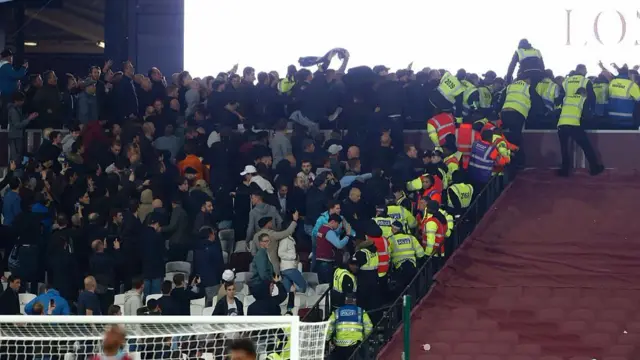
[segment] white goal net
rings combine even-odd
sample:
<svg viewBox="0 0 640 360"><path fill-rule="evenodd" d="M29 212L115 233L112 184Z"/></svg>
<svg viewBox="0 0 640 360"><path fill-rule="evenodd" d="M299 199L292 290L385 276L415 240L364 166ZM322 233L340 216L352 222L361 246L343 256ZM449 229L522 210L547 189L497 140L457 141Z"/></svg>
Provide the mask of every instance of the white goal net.
<svg viewBox="0 0 640 360"><path fill-rule="evenodd" d="M237 339L251 339L261 360L274 353L284 360L316 360L324 358L328 322L302 323L297 316L258 317L176 316L0 316L0 360L92 360L95 354L102 354L102 342L106 330L116 325L125 330L126 340L121 349L135 360L153 359L190 360L194 359L215 360L227 359L227 349Z"/></svg>

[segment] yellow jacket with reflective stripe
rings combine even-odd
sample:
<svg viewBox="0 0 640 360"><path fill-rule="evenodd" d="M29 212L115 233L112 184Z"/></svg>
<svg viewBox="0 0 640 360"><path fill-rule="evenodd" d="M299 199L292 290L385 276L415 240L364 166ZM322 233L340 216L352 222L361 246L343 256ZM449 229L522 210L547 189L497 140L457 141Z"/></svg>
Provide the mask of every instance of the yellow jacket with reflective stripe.
<svg viewBox="0 0 640 360"><path fill-rule="evenodd" d="M462 85L464 86L463 97L463 114L466 115L470 114L471 111L478 108L478 102L469 103L469 98L474 92L478 92L478 88L470 82L466 80L462 80Z"/></svg>
<svg viewBox="0 0 640 360"><path fill-rule="evenodd" d="M456 77L449 72L445 72L442 76L439 85L437 89L451 104L455 104L455 98L459 95L464 91L464 87Z"/></svg>
<svg viewBox="0 0 640 360"><path fill-rule="evenodd" d="M329 339L333 336L335 345L341 347L345 347L354 345L361 341L366 337L370 335L373 329L373 325L366 311L354 305L346 305L335 310L331 315L329 319L329 325L327 329L327 336ZM345 309L347 307L351 309L356 308L358 320L358 322L338 322L338 314L341 309Z"/></svg>
<svg viewBox="0 0 640 360"><path fill-rule="evenodd" d="M425 255L431 256L434 252L434 247L436 243L436 237L439 237L438 230L438 226L435 221L431 221L430 222L428 218L424 226L423 232L426 236ZM437 252L436 256L444 255L444 247ZM445 246L444 245L444 237L441 243L441 247Z"/></svg>
<svg viewBox="0 0 640 360"><path fill-rule="evenodd" d="M492 106L492 93L491 91L488 87L484 86L480 86L479 88L478 86L479 98L479 102L478 104L479 108L484 109L490 109Z"/></svg>
<svg viewBox="0 0 640 360"><path fill-rule="evenodd" d="M397 268L405 261L410 261L414 266L417 265L417 259L424 257L425 255L424 251L418 240L413 235L409 235L402 233L392 235L389 239L389 247L391 263Z"/></svg>
<svg viewBox="0 0 640 360"><path fill-rule="evenodd" d="M387 238L392 235L391 225L393 221L393 219L389 217L374 217L373 219L380 228L381 229L383 234L382 236L386 238Z"/></svg>
<svg viewBox="0 0 640 360"><path fill-rule="evenodd" d="M531 108L530 86L526 81L519 80L507 86L506 91L506 98L502 109L512 109L522 114L525 118L528 117L529 112Z"/></svg>
<svg viewBox="0 0 640 360"><path fill-rule="evenodd" d="M518 55L518 61L521 62L525 59L528 58L533 57L541 59L542 57L541 52L538 50L534 48L525 49L521 48L518 48L516 52Z"/></svg>
<svg viewBox="0 0 640 360"><path fill-rule="evenodd" d="M565 96L560 116L558 122L558 126L564 126L562 125L573 126L580 126L581 118L583 111L584 104L586 100L586 96L574 94L575 95Z"/></svg>
<svg viewBox="0 0 640 360"><path fill-rule="evenodd" d="M575 95L576 91L580 88L586 88L590 80L582 75L574 75L566 78L563 83L563 88L565 92L565 96Z"/></svg>
<svg viewBox="0 0 640 360"><path fill-rule="evenodd" d="M295 85L295 81L290 81L289 79L285 78L278 83L277 87L280 92L286 94L290 93L294 85Z"/></svg>
<svg viewBox="0 0 640 360"><path fill-rule="evenodd" d="M596 104L606 104L608 103L609 93L609 84L607 83L595 83L593 84L593 88L596 98Z"/></svg>
<svg viewBox="0 0 640 360"><path fill-rule="evenodd" d="M378 269L378 265L379 261L377 252L372 252L368 249L364 248L363 249L359 249L358 251L362 251L366 256L367 260L367 263L359 267L361 268L358 269L365 271L376 271L376 273Z"/></svg>
<svg viewBox="0 0 640 360"><path fill-rule="evenodd" d="M492 140L492 142L498 151L501 156L510 160L511 152L508 148L506 141L502 136L495 134L494 133Z"/></svg>
<svg viewBox="0 0 640 360"><path fill-rule="evenodd" d="M266 358L266 360L286 360L278 354L276 353L270 353Z"/></svg>
<svg viewBox="0 0 640 360"><path fill-rule="evenodd" d="M355 292L357 289L357 284L356 277L349 271L345 269L341 268L337 268L334 273L333 280L333 290L334 290L339 293L343 293L342 288L342 283L345 276L349 277L353 282L354 286L353 291Z"/></svg>
<svg viewBox="0 0 640 360"><path fill-rule="evenodd" d="M448 189L456 194L460 202L460 206L465 209L469 207L471 203L473 195L474 190L472 185L467 184L463 183L457 183L451 185ZM448 203L449 207L454 207L451 201L449 198Z"/></svg>
<svg viewBox="0 0 640 360"><path fill-rule="evenodd" d="M447 228L446 237L449 237L451 234L452 230L454 226L454 218L443 209L439 209L439 212L446 218L447 222Z"/></svg>
<svg viewBox="0 0 640 360"><path fill-rule="evenodd" d="M401 206L397 205L388 205L387 208L387 215L394 220L400 221L402 223L406 230L415 229L417 225L416 217L408 210Z"/></svg>
<svg viewBox="0 0 640 360"><path fill-rule="evenodd" d="M560 90L558 85L552 80L548 78L545 78L536 85L536 92L539 94L543 101L545 106L548 110L554 110L555 106L555 100L559 95Z"/></svg>

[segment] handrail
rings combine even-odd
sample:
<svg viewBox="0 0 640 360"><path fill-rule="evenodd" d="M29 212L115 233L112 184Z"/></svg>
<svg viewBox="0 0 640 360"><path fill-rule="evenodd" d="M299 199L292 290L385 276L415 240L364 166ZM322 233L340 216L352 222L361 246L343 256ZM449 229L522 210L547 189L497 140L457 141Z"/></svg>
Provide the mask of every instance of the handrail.
<svg viewBox="0 0 640 360"><path fill-rule="evenodd" d="M418 270L416 274L384 314L380 320L375 326L374 331L360 343L349 359L354 360L364 360L375 359L375 355L391 338L401 324L401 311L404 295L413 295L412 307L415 307L428 292L433 284L433 277L438 269L434 269L436 257L434 252ZM464 213L455 222L453 233L446 241L445 245L453 249L444 251L448 258L461 244L463 240L471 233L481 218L509 182L507 170L503 176L494 176L479 193ZM471 221L472 227L464 226ZM426 285L421 288L417 285Z"/></svg>

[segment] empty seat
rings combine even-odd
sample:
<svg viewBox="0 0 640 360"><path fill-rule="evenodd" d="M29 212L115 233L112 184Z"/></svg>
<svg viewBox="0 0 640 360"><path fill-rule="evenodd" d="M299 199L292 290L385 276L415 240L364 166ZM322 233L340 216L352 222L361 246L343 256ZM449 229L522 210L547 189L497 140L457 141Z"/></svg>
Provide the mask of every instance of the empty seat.
<svg viewBox="0 0 640 360"><path fill-rule="evenodd" d="M631 355L635 350L635 346L628 344L630 345L614 345L607 349L605 355L606 356L626 356L624 357Z"/></svg>
<svg viewBox="0 0 640 360"><path fill-rule="evenodd" d="M451 330L444 330L440 331L436 331L434 335L435 336L435 340L441 342L454 343L458 342L462 340L462 335L459 331Z"/></svg>
<svg viewBox="0 0 640 360"><path fill-rule="evenodd" d="M479 356L475 357L475 360L502 360L502 358L500 356L496 355L477 355Z"/></svg>
<svg viewBox="0 0 640 360"><path fill-rule="evenodd" d="M35 294L27 293L20 293L19 295L19 299L20 305L25 305L37 297Z"/></svg>
<svg viewBox="0 0 640 360"><path fill-rule="evenodd" d="M617 309L605 309L598 312L597 315L598 320L617 322L626 322L628 319L627 311L621 309Z"/></svg>
<svg viewBox="0 0 640 360"><path fill-rule="evenodd" d="M194 299L190 301L190 304L194 305L198 305L203 307L204 309L205 303L206 298L205 297L201 297L203 298Z"/></svg>
<svg viewBox="0 0 640 360"><path fill-rule="evenodd" d="M619 298L613 298L611 299L607 299L607 304L610 308L614 309L625 310L634 310L638 307L637 303L635 299Z"/></svg>
<svg viewBox="0 0 640 360"><path fill-rule="evenodd" d="M548 287L523 287L523 296L529 296L539 298L548 298L552 296L552 289Z"/></svg>
<svg viewBox="0 0 640 360"><path fill-rule="evenodd" d="M591 297L586 297L578 299L577 304L578 307L583 308L589 308L594 309L601 308L603 305L602 301L599 297L589 296Z"/></svg>
<svg viewBox="0 0 640 360"><path fill-rule="evenodd" d="M445 355L451 354L452 352L451 344L439 342L435 342L430 344L431 348L430 348L429 352L436 354Z"/></svg>
<svg viewBox="0 0 640 360"><path fill-rule="evenodd" d="M545 304L540 300L541 299L536 297L526 296L527 297L523 297L519 298L516 304L519 308L535 309L539 309L545 307L550 304Z"/></svg>
<svg viewBox="0 0 640 360"><path fill-rule="evenodd" d="M250 272L239 272L235 274L235 282L240 282L245 283L249 281L251 274Z"/></svg>
<svg viewBox="0 0 640 360"><path fill-rule="evenodd" d="M323 295L324 293L330 289L330 284L317 284L315 288L315 294L319 295Z"/></svg>
<svg viewBox="0 0 640 360"><path fill-rule="evenodd" d="M621 333L621 327L616 323L612 321L598 321L594 323L590 327L596 331L601 332L612 334L616 334L617 335Z"/></svg>
<svg viewBox="0 0 640 360"><path fill-rule="evenodd" d="M488 332L482 331L463 331L461 341L474 342L485 342L489 341L490 335Z"/></svg>
<svg viewBox="0 0 640 360"><path fill-rule="evenodd" d="M245 296L245 301L243 302L244 308L244 313L246 316L248 312L248 308L254 301L255 303L255 299L253 296L249 295L247 296Z"/></svg>
<svg viewBox="0 0 640 360"><path fill-rule="evenodd" d="M120 306L124 306L125 302L125 294L118 294L114 296L114 303L112 304Z"/></svg>
<svg viewBox="0 0 640 360"><path fill-rule="evenodd" d="M185 273L187 277L191 274L191 265L189 262L183 261L174 261L170 262L165 263L165 273L176 272L178 272Z"/></svg>
<svg viewBox="0 0 640 360"><path fill-rule="evenodd" d="M225 229L219 231L218 236L220 240L222 246L222 250L230 253L234 250L231 248L234 244L235 240L235 231L232 229Z"/></svg>
<svg viewBox="0 0 640 360"><path fill-rule="evenodd" d="M151 299L155 299L156 300L162 297L164 295L160 294L149 294L151 295L147 295L144 301L146 305L146 302Z"/></svg>
<svg viewBox="0 0 640 360"><path fill-rule="evenodd" d="M532 355L539 356L541 353L541 346L537 344L516 344L514 349L514 353L516 354L523 355Z"/></svg>
<svg viewBox="0 0 640 360"><path fill-rule="evenodd" d="M513 344L505 342L492 342L490 343L483 343L482 345L481 354L503 355L507 355L511 352Z"/></svg>
<svg viewBox="0 0 640 360"><path fill-rule="evenodd" d="M500 343L517 344L519 340L518 334L516 332L510 331L499 331L491 335L491 342L494 343Z"/></svg>
<svg viewBox="0 0 640 360"><path fill-rule="evenodd" d="M481 354L482 352L482 347L481 343L466 342L462 342L458 343L454 342L453 344L455 344L453 350L454 353L459 354Z"/></svg>
<svg viewBox="0 0 640 360"><path fill-rule="evenodd" d="M517 298L513 297L499 296L495 296L490 298L487 307L490 309L509 309L513 307L517 300Z"/></svg>
<svg viewBox="0 0 640 360"><path fill-rule="evenodd" d="M538 311L537 318L542 321L561 321L563 320L565 315L565 311L563 309L557 308L550 308L546 309L543 309Z"/></svg>
<svg viewBox="0 0 640 360"><path fill-rule="evenodd" d="M547 300L547 301L540 303L543 303L545 307L556 308L575 308L575 303L574 299L566 297L553 297L548 299Z"/></svg>
<svg viewBox="0 0 640 360"><path fill-rule="evenodd" d="M205 316L211 316L213 314L214 308L215 307L205 307L202 311L202 315Z"/></svg>
<svg viewBox="0 0 640 360"><path fill-rule="evenodd" d="M191 304L190 307L190 315L194 316L198 316L202 315L204 307L204 306L199 305L195 304Z"/></svg>
<svg viewBox="0 0 640 360"><path fill-rule="evenodd" d="M469 329L469 321L457 319L452 319L441 324L441 329L444 330L462 330ZM478 330L484 330L482 329L475 329Z"/></svg>
<svg viewBox="0 0 640 360"><path fill-rule="evenodd" d="M477 312L475 309L471 308L458 308L452 310L452 316L456 318L474 320L477 318Z"/></svg>
<svg viewBox="0 0 640 360"><path fill-rule="evenodd" d="M243 240L239 241L238 240L235 244L234 251L236 253L246 252L249 252L249 250L247 247L247 241Z"/></svg>
<svg viewBox="0 0 640 360"><path fill-rule="evenodd" d="M471 325L471 329L476 330L481 330L494 331L498 329L498 323L495 321L486 319L482 319L472 323Z"/></svg>
<svg viewBox="0 0 640 360"><path fill-rule="evenodd" d="M312 287L316 287L319 283L318 274L314 272L305 272L302 274L308 285Z"/></svg>
<svg viewBox="0 0 640 360"><path fill-rule="evenodd" d="M228 264L229 260L229 253L225 251L222 252L223 258L223 260L224 264Z"/></svg>
<svg viewBox="0 0 640 360"><path fill-rule="evenodd" d="M605 333L590 333L592 334L587 334L582 337L583 344L589 344L590 346L605 347L610 347L613 342L612 335Z"/></svg>
<svg viewBox="0 0 640 360"><path fill-rule="evenodd" d="M571 334L581 334L586 332L587 330L587 323L584 321L567 321L560 323L560 330L562 333Z"/></svg>
<svg viewBox="0 0 640 360"><path fill-rule="evenodd" d="M595 319L595 315L592 310L588 309L577 309L570 312L567 317L568 320L580 320L589 322L590 321L594 321Z"/></svg>

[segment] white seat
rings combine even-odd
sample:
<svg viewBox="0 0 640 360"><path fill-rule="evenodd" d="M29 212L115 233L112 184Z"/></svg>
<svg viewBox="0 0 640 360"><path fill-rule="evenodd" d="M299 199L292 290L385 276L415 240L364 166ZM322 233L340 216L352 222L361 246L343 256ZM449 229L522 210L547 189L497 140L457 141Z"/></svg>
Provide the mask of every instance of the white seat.
<svg viewBox="0 0 640 360"><path fill-rule="evenodd" d="M63 358L63 360L76 360L76 354L74 353L66 353Z"/></svg>
<svg viewBox="0 0 640 360"><path fill-rule="evenodd" d="M221 240L220 241L221 247L223 251L228 253L230 250L231 243L229 241Z"/></svg>
<svg viewBox="0 0 640 360"><path fill-rule="evenodd" d="M37 297L36 296L35 294L27 293L23 293L19 294L19 301L21 306L24 306Z"/></svg>
<svg viewBox="0 0 640 360"><path fill-rule="evenodd" d="M229 253L225 251L222 252L223 258L223 260L224 264L228 264L229 260Z"/></svg>
<svg viewBox="0 0 640 360"><path fill-rule="evenodd" d="M147 295L145 299L145 305L150 299L154 299L156 300L162 297L164 295L160 294L149 294L151 295Z"/></svg>
<svg viewBox="0 0 640 360"><path fill-rule="evenodd" d="M201 355L201 359L204 360L214 360L214 354L210 353L204 353Z"/></svg>
<svg viewBox="0 0 640 360"><path fill-rule="evenodd" d="M200 305L196 305L192 304L190 306L190 315L194 316L198 316L202 315L204 307Z"/></svg>
<svg viewBox="0 0 640 360"><path fill-rule="evenodd" d="M299 308L304 307L307 305L307 296L304 294L296 293L295 296L294 302L294 306Z"/></svg>
<svg viewBox="0 0 640 360"><path fill-rule="evenodd" d="M319 283L319 281L318 274L314 272L305 272L301 274L303 275L303 277L306 281L309 286L314 287L318 285Z"/></svg>
<svg viewBox="0 0 640 360"><path fill-rule="evenodd" d="M114 305L124 306L125 302L125 295L123 294L119 294L114 296Z"/></svg>
<svg viewBox="0 0 640 360"><path fill-rule="evenodd" d="M214 308L215 307L205 307L202 312L202 315L205 316L211 316L213 314Z"/></svg>
<svg viewBox="0 0 640 360"><path fill-rule="evenodd" d="M235 274L235 281L236 283L240 282L241 283L245 283L250 279L251 275L251 273L249 272L239 272Z"/></svg>
<svg viewBox="0 0 640 360"><path fill-rule="evenodd" d="M329 284L317 284L315 288L315 293L318 295L323 295L328 289L329 291L330 286Z"/></svg>
<svg viewBox="0 0 640 360"><path fill-rule="evenodd" d="M308 295L306 301L306 307L310 308L314 306L317 303L321 296L319 295Z"/></svg>
<svg viewBox="0 0 640 360"><path fill-rule="evenodd" d="M191 264L185 261L172 261L174 262L169 262L165 264L165 273L176 272L186 273L187 277L191 274Z"/></svg>
<svg viewBox="0 0 640 360"><path fill-rule="evenodd" d="M205 303L206 298L204 297L196 299L190 301L190 304L193 305L198 305L203 307L204 309Z"/></svg>
<svg viewBox="0 0 640 360"><path fill-rule="evenodd" d="M248 307L253 303L255 302L255 298L251 295L247 295L249 296L245 296L245 300L243 303L244 310L244 314L247 315L248 311Z"/></svg>
<svg viewBox="0 0 640 360"><path fill-rule="evenodd" d="M234 250L234 253L247 252L248 252L247 245L247 241L243 240L236 242Z"/></svg>
<svg viewBox="0 0 640 360"><path fill-rule="evenodd" d="M132 352L128 353L129 357L133 360L141 360L141 358L140 353L136 352Z"/></svg>
<svg viewBox="0 0 640 360"><path fill-rule="evenodd" d="M224 229L219 231L218 236L219 237L221 241L228 241L233 242L235 239L235 231L232 229Z"/></svg>
<svg viewBox="0 0 640 360"><path fill-rule="evenodd" d="M164 280L167 280L172 282L173 284L173 279L175 275L180 274L184 274L185 276L185 281L188 281L188 274L185 272L177 271L173 271L171 272L167 272L165 275Z"/></svg>
<svg viewBox="0 0 640 360"><path fill-rule="evenodd" d="M236 293L235 297L240 301L244 303L245 295L246 294L242 294Z"/></svg>

